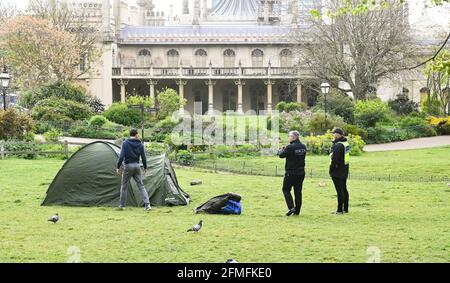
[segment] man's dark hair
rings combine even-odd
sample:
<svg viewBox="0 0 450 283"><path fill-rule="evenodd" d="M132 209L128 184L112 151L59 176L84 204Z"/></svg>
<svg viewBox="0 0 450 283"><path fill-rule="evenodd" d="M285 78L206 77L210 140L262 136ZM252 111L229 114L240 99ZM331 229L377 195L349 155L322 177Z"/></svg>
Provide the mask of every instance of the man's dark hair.
<svg viewBox="0 0 450 283"><path fill-rule="evenodd" d="M134 128L130 130L130 137L136 137L138 133L137 129Z"/></svg>

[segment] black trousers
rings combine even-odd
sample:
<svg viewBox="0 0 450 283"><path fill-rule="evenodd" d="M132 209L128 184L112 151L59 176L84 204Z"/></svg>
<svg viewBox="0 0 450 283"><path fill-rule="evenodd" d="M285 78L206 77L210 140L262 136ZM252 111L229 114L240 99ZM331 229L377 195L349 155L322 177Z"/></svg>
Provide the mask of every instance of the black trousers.
<svg viewBox="0 0 450 283"><path fill-rule="evenodd" d="M302 189L303 183L305 176L303 175L299 175L285 174L282 191L283 191L284 196L288 209L292 209L295 208L295 214L299 214L301 209L302 203ZM295 203L295 207L294 205L294 201L291 192L292 186L294 189Z"/></svg>
<svg viewBox="0 0 450 283"><path fill-rule="evenodd" d="M348 212L349 204L349 194L347 188L347 178L340 178L332 177L333 182L337 193L338 206L337 207L337 212Z"/></svg>

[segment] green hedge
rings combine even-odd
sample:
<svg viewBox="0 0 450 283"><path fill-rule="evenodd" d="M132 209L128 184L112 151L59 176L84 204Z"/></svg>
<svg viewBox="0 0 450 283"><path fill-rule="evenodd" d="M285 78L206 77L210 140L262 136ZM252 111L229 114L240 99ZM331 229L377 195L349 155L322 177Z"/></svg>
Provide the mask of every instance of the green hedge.
<svg viewBox="0 0 450 283"><path fill-rule="evenodd" d="M128 105L123 103L113 103L103 114L108 120L121 125L137 127L141 122L140 114L138 110L128 108Z"/></svg>

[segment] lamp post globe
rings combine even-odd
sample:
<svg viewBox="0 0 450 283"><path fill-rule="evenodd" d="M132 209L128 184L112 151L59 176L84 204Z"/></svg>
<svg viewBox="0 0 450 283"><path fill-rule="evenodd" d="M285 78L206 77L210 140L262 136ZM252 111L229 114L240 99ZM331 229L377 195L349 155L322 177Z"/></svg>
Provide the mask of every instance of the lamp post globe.
<svg viewBox="0 0 450 283"><path fill-rule="evenodd" d="M325 130L329 129L327 127L327 95L329 92L330 88L330 84L328 82L324 81L321 85L321 91L324 96L325 120Z"/></svg>

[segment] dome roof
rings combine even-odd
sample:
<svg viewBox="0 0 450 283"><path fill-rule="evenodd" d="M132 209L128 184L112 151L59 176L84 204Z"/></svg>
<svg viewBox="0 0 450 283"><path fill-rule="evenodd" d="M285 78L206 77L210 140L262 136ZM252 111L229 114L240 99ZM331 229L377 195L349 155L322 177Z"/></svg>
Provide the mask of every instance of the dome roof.
<svg viewBox="0 0 450 283"><path fill-rule="evenodd" d="M257 0L220 0L217 4L212 12L211 11L210 17L217 18L221 18L229 20L231 19L244 20L255 20L257 13L259 4Z"/></svg>

